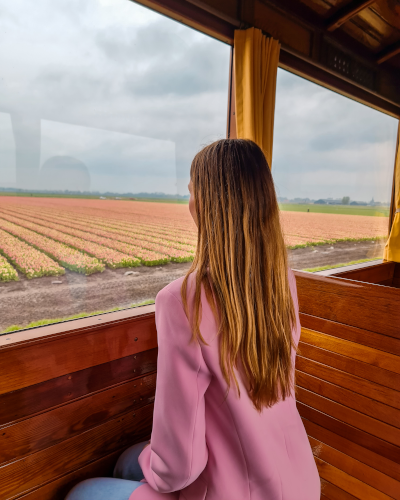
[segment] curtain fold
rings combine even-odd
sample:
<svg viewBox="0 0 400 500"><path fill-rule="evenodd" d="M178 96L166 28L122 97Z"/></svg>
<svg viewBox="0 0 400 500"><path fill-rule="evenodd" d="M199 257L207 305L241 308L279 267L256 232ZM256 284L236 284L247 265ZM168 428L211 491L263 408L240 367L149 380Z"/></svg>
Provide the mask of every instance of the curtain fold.
<svg viewBox="0 0 400 500"><path fill-rule="evenodd" d="M234 38L235 103L235 110L237 133L237 138L244 138L254 140L263 150L271 169L272 163L273 139L277 72L279 60L280 44L277 40L264 36L260 30L255 28L244 30L236 30Z"/></svg>
<svg viewBox="0 0 400 500"><path fill-rule="evenodd" d="M400 121L399 126L397 139L397 143L394 178L394 203L395 213L389 237L384 250L384 260L396 262L400 263Z"/></svg>

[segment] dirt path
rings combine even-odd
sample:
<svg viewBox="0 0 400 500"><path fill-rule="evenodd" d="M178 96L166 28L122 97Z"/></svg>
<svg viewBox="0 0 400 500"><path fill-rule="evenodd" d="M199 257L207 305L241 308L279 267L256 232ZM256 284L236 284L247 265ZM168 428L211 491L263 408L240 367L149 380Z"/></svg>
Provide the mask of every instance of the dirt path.
<svg viewBox="0 0 400 500"><path fill-rule="evenodd" d="M86 276L67 271L65 275L60 278L47 277L29 280L20 275L20 282L0 283L0 331L11 325L26 325L30 322L45 319L64 317L83 312L91 312L110 309L117 306L124 307L149 299L153 299L159 291L171 281L184 275L190 266L190 263L177 264L170 263L161 267L141 267L130 269L106 270L102 273ZM289 253L291 266L295 269L301 269L353 261L366 258L381 257L383 250L383 244L373 242L347 243L292 250ZM128 271L133 271L134 274L124 275ZM55 280L63 283L53 284Z"/></svg>

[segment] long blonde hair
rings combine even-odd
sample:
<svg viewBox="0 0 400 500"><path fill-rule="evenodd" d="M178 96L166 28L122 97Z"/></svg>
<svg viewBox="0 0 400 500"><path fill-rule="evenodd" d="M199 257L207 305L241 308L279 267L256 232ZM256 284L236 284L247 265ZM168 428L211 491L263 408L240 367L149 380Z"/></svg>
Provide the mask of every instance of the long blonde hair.
<svg viewBox="0 0 400 500"><path fill-rule="evenodd" d="M184 306L188 315L187 291L188 277L196 271L194 301L190 318L194 339L205 342L200 332L201 310L201 287L203 286L219 326L220 348L220 366L229 389L232 379L239 391L239 387L234 369L241 365L247 381L248 393L256 409L260 411L291 395L293 386L293 370L291 354L293 346L292 329L296 320L288 279L288 259L279 217L279 210L271 172L262 150L253 141L238 139L219 140L206 147L195 156L191 166L191 174L198 225L198 243L194 261L183 282L181 292Z"/></svg>

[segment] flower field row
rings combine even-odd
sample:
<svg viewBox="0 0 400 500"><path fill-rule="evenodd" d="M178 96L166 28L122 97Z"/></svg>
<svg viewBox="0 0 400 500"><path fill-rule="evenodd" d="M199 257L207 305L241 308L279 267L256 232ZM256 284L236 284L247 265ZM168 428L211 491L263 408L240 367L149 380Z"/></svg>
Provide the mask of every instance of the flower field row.
<svg viewBox="0 0 400 500"><path fill-rule="evenodd" d="M53 220L57 220L62 219L71 222L84 224L89 228L95 225L103 228L116 234L127 235L137 235L137 239L134 244L151 249L145 242L152 243L166 247L188 252L193 254L197 241L197 235L190 237L188 234L178 233L171 229L167 228L160 228L156 226L130 223L107 218L93 217L84 216L69 212L61 211L29 210L17 207L10 210L19 214L26 214L32 216L33 214L39 218L49 217ZM166 250L159 249L162 252Z"/></svg>
<svg viewBox="0 0 400 500"><path fill-rule="evenodd" d="M175 262L181 262L192 261L194 252L192 246L190 250L184 249L177 249L172 246L167 246L165 240L149 237L133 237L130 232L97 224L92 221L83 219L81 220L56 217L52 217L40 214L34 216L18 213L20 217L31 222L45 222L47 226L70 234L88 239L134 255L138 257L147 265L151 263L159 264L171 260ZM129 245L125 247L122 243ZM83 230L86 234L81 234Z"/></svg>
<svg viewBox="0 0 400 500"><path fill-rule="evenodd" d="M17 281L18 279L18 275L16 271L6 259L1 255L0 256L0 281L4 281L6 282L13 281Z"/></svg>
<svg viewBox="0 0 400 500"><path fill-rule="evenodd" d="M109 268L132 267L140 265L140 261L136 258L113 249L76 236L67 234L51 227L51 224L41 225L36 222L29 222L22 218L6 215L4 212L0 215L5 219L14 223L65 244L71 247L84 252L92 256L105 263ZM81 232L83 236L87 236L85 232Z"/></svg>
<svg viewBox="0 0 400 500"><path fill-rule="evenodd" d="M192 261L193 257L193 253L163 246L157 243L147 242L145 244L132 236L127 236L117 230L112 234L109 233L113 230L105 230L71 221L64 219L51 217L40 215L34 217L19 213L19 217L34 224L46 224L46 227L51 228L76 237L82 238L107 247L113 248L126 254L137 257L146 265L157 265L165 263L171 260L178 262ZM8 210L1 213L6 217L13 217ZM109 237L114 235L114 239Z"/></svg>
<svg viewBox="0 0 400 500"><path fill-rule="evenodd" d="M104 270L104 264L97 259L84 254L66 245L53 240L28 229L17 225L0 218L0 228L23 240L52 258L62 266L68 269L79 273L90 274Z"/></svg>
<svg viewBox="0 0 400 500"><path fill-rule="evenodd" d="M0 229L0 252L9 259L8 260L29 279L44 276L57 276L65 273L65 270L49 257L31 246L5 231Z"/></svg>

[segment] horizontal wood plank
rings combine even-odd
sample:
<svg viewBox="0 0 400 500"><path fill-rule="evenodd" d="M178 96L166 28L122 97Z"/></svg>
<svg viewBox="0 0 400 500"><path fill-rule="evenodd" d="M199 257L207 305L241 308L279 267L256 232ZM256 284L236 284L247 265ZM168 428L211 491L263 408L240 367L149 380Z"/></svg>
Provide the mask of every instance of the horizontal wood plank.
<svg viewBox="0 0 400 500"><path fill-rule="evenodd" d="M359 281L378 284L384 281L392 281L395 267L395 264L392 262L384 262L377 265L364 268L336 273L335 276L350 279L355 281Z"/></svg>
<svg viewBox="0 0 400 500"><path fill-rule="evenodd" d="M38 384L15 391L0 395L0 426L31 416L53 407L70 402L76 399L139 376L154 372L157 366L157 348L91 367L43 382Z"/></svg>
<svg viewBox="0 0 400 500"><path fill-rule="evenodd" d="M400 290L341 278L320 276L305 272L295 271L300 308L300 312L313 316L321 317L344 324L400 339L400 309L398 305L400 301ZM387 316L390 311L390 321L387 320Z"/></svg>
<svg viewBox="0 0 400 500"><path fill-rule="evenodd" d="M314 456L344 472L350 476L360 481L397 500L400 500L400 483L389 476L350 457L345 453L341 452L330 446L310 436L309 441L313 451Z"/></svg>
<svg viewBox="0 0 400 500"><path fill-rule="evenodd" d="M326 499L331 500L360 500L349 493L342 490L336 486L330 483L323 479L321 479L321 489L323 493L321 496L321 500L324 495Z"/></svg>
<svg viewBox="0 0 400 500"><path fill-rule="evenodd" d="M18 459L24 456L41 450L73 437L101 424L121 414L137 409L154 401L156 374L152 374L105 390L56 408L2 429L0 433L0 463Z"/></svg>
<svg viewBox="0 0 400 500"><path fill-rule="evenodd" d="M296 369L300 371L336 385L354 392L376 401L380 402L400 410L400 385L397 391L369 381L364 379L330 367L312 360L305 358L301 356L297 356L296 361Z"/></svg>
<svg viewBox="0 0 400 500"><path fill-rule="evenodd" d="M314 423L336 434L389 460L395 463L400 463L400 447L362 430L346 422L341 421L333 415L324 413L323 411L299 401L297 401L297 408L302 418ZM326 409L329 413L330 408Z"/></svg>
<svg viewBox="0 0 400 500"><path fill-rule="evenodd" d="M297 400L302 403L318 410L358 429L362 430L387 442L396 446L396 458L383 455L392 460L400 459L400 430L397 428L366 415L332 400L310 391L297 385L296 390Z"/></svg>
<svg viewBox="0 0 400 500"><path fill-rule="evenodd" d="M157 347L155 322L153 314L141 317L135 317L131 321L98 329L99 330L68 335L54 339L50 338L47 342L36 343L36 342L0 349L0 395L81 370L145 351Z"/></svg>
<svg viewBox="0 0 400 500"><path fill-rule="evenodd" d="M302 328L300 340L304 343L306 343L361 361L395 373L400 374L400 357L398 356L352 342L351 342L304 328Z"/></svg>
<svg viewBox="0 0 400 500"><path fill-rule="evenodd" d="M322 333L326 334L376 349L400 356L400 340L394 338L389 336L342 324L322 318L312 316L305 314L300 314L300 320L302 327Z"/></svg>
<svg viewBox="0 0 400 500"><path fill-rule="evenodd" d="M392 500L391 497L364 483L358 479L325 462L317 457L315 459L320 476L322 478L337 486L341 489L349 493L359 499L389 500Z"/></svg>
<svg viewBox="0 0 400 500"><path fill-rule="evenodd" d="M367 465L400 482L400 464L393 462L385 457L374 452L363 446L341 436L309 420L302 418L304 426L308 435L326 444Z"/></svg>
<svg viewBox="0 0 400 500"><path fill-rule="evenodd" d="M54 481L43 485L36 489L22 496L18 497L18 500L63 500L68 493L75 485L84 480L95 477L111 477L116 462L121 453L125 450L122 447L120 450L116 451L69 474L65 475Z"/></svg>
<svg viewBox="0 0 400 500"><path fill-rule="evenodd" d="M312 345L301 342L299 344L299 355L319 362L326 365L352 374L363 379L368 380L397 391L400 386L400 375L363 362Z"/></svg>
<svg viewBox="0 0 400 500"><path fill-rule="evenodd" d="M0 468L0 479L2 500L8 500L16 498L44 484L76 470L107 455L144 439L150 434L153 411L153 405L148 405L137 410L131 411L81 434L51 447L15 461Z"/></svg>

